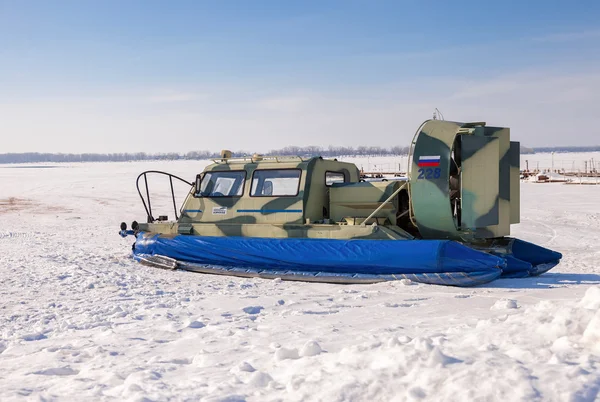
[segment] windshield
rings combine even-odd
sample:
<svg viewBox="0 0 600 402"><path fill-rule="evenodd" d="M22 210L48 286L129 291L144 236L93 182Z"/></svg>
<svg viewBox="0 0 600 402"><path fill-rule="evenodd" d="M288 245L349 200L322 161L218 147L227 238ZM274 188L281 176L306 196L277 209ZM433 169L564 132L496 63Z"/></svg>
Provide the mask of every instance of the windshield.
<svg viewBox="0 0 600 402"><path fill-rule="evenodd" d="M222 172L206 172L200 183L200 190L196 189L196 197L233 197L242 196L245 182L246 172L244 171L226 171Z"/></svg>

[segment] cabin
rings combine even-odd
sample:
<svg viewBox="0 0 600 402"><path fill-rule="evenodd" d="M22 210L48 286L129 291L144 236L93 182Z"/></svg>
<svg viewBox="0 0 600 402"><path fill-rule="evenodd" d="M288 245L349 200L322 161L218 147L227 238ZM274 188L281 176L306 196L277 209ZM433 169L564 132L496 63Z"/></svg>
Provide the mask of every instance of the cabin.
<svg viewBox="0 0 600 402"><path fill-rule="evenodd" d="M320 157L305 158L297 157L264 157L257 155L245 158L231 158L229 151L222 151L222 159L217 159L196 177L196 181L181 210L179 234L193 233L195 224L213 224L231 228L241 225L290 225L337 224L350 225L359 224L375 210L400 186L401 182L361 182L359 169L354 164ZM371 222L390 225L396 224L397 203L395 198L371 218Z"/></svg>

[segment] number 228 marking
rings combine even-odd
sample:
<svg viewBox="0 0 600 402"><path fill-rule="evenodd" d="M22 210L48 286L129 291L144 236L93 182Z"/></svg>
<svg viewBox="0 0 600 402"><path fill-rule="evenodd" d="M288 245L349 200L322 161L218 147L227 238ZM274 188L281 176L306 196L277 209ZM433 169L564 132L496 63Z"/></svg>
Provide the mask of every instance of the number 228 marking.
<svg viewBox="0 0 600 402"><path fill-rule="evenodd" d="M422 168L417 170L419 174L417 180L423 179L428 180L435 179L439 179L441 176L441 168Z"/></svg>

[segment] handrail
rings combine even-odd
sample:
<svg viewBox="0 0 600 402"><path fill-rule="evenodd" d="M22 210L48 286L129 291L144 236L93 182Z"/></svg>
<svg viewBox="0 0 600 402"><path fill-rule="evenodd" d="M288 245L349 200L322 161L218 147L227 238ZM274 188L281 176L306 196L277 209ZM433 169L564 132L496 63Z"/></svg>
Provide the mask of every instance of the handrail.
<svg viewBox="0 0 600 402"><path fill-rule="evenodd" d="M226 164L230 162L238 163L247 162L251 163L260 162L282 163L285 161L293 160L297 160L304 161L305 159L300 156L296 155L291 155L289 156L259 156L261 157L253 156L249 156L226 158L212 158L212 161L216 163Z"/></svg>
<svg viewBox="0 0 600 402"><path fill-rule="evenodd" d="M399 194L402 189L406 186L408 182L405 182L395 191L370 214L361 224L361 226L365 226L367 221L377 214L381 209L397 195Z"/></svg>
<svg viewBox="0 0 600 402"><path fill-rule="evenodd" d="M184 179L172 174L162 171L151 170L142 172L137 178L136 181L136 187L139 195L142 201L144 207L147 214L147 219L148 223L152 223L155 220L152 214L149 189L147 178L147 174L152 173L157 174L161 174L165 175L169 177L172 198L175 216L175 220L178 219L176 203L173 185L173 178L181 181L189 185L189 186L193 186L194 184ZM146 190L146 196L148 201L147 205L139 186L139 181L142 176L144 177L145 188Z"/></svg>

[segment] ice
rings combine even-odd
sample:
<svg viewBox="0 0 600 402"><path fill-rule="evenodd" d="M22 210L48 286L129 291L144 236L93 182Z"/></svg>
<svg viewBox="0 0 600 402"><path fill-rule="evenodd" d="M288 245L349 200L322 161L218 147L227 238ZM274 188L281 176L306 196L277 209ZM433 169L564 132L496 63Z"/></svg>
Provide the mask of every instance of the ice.
<svg viewBox="0 0 600 402"><path fill-rule="evenodd" d="M207 162L172 162L100 163L62 165L61 169L5 169L0 166L0 199L11 197L21 200L19 210L0 210L0 400L196 400L219 401L286 400L499 400L590 401L598 398L600 374L600 260L599 255L600 187L525 183L521 184L521 224L511 227L514 236L564 253L564 261L550 272L535 278L507 279L468 289L422 285L406 281L361 285L340 285L226 277L157 269L138 264L130 258L132 240L117 236L119 222L145 219L133 182L141 170L168 170L191 181ZM157 198L156 207L171 215L169 196Z"/></svg>

